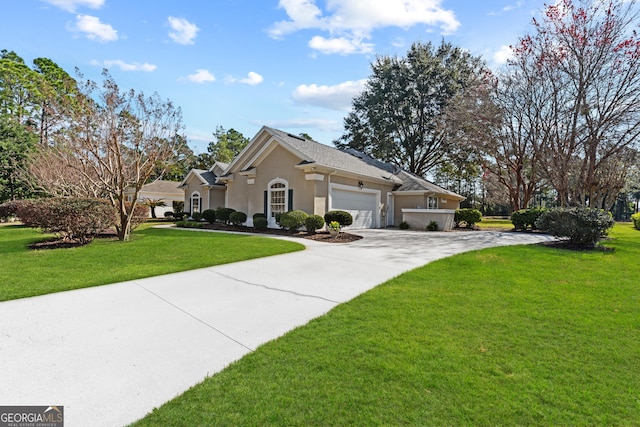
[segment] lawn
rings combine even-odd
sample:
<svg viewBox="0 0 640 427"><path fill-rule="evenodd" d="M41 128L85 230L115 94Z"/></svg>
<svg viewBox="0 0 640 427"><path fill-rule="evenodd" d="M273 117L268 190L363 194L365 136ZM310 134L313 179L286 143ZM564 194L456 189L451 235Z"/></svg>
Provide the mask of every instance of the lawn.
<svg viewBox="0 0 640 427"><path fill-rule="evenodd" d="M501 217L482 217L481 222L475 225L481 229L506 230L513 230L514 228L513 224L510 219L506 219Z"/></svg>
<svg viewBox="0 0 640 427"><path fill-rule="evenodd" d="M245 260L300 250L304 248L303 244L287 241L253 236L142 227L132 235L131 242L121 242L111 239L98 239L86 246L76 248L32 250L28 249L28 245L48 237L35 230L17 225L0 225L0 301L106 284Z"/></svg>
<svg viewBox="0 0 640 427"><path fill-rule="evenodd" d="M616 251L575 252L540 246L503 247L467 253L437 261L397 277L325 315L265 345L156 410L134 425L138 426L245 425L275 426L376 425L508 425L640 425L640 284L638 280L638 260L640 256L640 233L627 224L618 224L606 244Z"/></svg>

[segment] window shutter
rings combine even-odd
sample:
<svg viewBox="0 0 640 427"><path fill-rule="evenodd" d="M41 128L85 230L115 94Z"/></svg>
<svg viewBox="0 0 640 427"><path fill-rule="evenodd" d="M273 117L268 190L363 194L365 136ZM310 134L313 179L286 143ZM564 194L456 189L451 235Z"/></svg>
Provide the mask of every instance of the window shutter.
<svg viewBox="0 0 640 427"><path fill-rule="evenodd" d="M293 189L289 189L288 192L288 209L289 211L293 210Z"/></svg>
<svg viewBox="0 0 640 427"><path fill-rule="evenodd" d="M269 193L268 190L265 190L264 192L263 213L265 216L265 218L268 214L268 197Z"/></svg>

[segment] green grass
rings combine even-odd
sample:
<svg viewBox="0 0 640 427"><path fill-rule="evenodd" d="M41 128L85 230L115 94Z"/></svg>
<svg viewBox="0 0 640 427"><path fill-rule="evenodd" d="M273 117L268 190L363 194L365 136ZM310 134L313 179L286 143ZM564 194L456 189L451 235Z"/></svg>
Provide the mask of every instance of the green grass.
<svg viewBox="0 0 640 427"><path fill-rule="evenodd" d="M246 235L195 232L184 230L150 228L144 226L133 234L130 242L119 242L115 240L97 239L85 247L45 250L29 250L28 245L48 237L33 229L15 225L1 225L0 230L0 301L100 285L182 271L300 250L305 247L298 243Z"/></svg>
<svg viewBox="0 0 640 427"><path fill-rule="evenodd" d="M453 425L457 426L574 425L640 425L640 284L638 280L638 260L640 256L640 233L627 224L616 226L608 244L615 252L576 252L539 246L503 247L468 253L441 260L402 275L266 345L159 408L134 425L138 426L333 425Z"/></svg>
<svg viewBox="0 0 640 427"><path fill-rule="evenodd" d="M506 219L498 217L483 217L480 223L476 224L480 229L490 229L509 230L513 230L514 226L510 219Z"/></svg>

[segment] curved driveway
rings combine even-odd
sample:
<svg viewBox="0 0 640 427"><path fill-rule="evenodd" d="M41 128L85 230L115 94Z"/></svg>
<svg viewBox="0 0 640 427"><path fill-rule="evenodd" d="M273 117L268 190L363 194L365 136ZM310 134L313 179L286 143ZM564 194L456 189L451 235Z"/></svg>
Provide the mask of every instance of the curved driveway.
<svg viewBox="0 0 640 427"><path fill-rule="evenodd" d="M482 232L418 232L391 230L356 230L364 239L348 244L329 244L297 239L308 247L305 251L121 283L0 303L0 405L64 405L66 426L115 426L130 423L261 345L310 320L399 274L437 259L461 252L495 246L534 243L553 239L548 236L520 233Z"/></svg>

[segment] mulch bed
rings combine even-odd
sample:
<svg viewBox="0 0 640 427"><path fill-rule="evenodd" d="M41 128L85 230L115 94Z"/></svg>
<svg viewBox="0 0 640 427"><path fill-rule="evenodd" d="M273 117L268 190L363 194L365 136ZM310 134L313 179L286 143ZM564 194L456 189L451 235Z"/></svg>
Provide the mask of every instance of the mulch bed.
<svg viewBox="0 0 640 427"><path fill-rule="evenodd" d="M314 234L309 234L305 231L299 231L293 232L281 229L275 229L257 230L252 227L227 225L221 224L204 224L202 228L207 229L223 231L242 232L270 235L277 235L301 238L329 243L348 243L362 239L362 236L351 234L346 232L342 232L338 235L334 237L330 235L328 231L318 231Z"/></svg>

